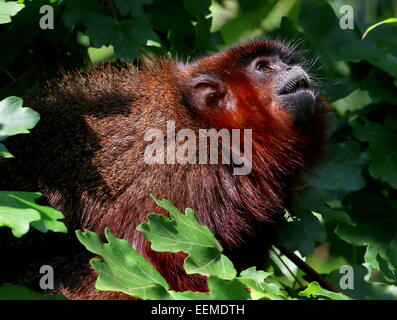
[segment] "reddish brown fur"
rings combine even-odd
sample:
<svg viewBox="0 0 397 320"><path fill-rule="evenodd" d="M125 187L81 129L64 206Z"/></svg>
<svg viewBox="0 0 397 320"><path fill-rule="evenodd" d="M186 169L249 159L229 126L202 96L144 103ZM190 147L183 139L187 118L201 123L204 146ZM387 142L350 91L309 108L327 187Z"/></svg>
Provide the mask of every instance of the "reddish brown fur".
<svg viewBox="0 0 397 320"><path fill-rule="evenodd" d="M132 66L121 68L104 66L62 77L58 84L45 89L42 97L36 100L26 100L26 104L39 112L43 117L31 134L9 138L6 144L16 159L0 160L0 189L38 191L44 194L43 202L64 212L70 232L69 236L51 233L43 235L35 231L16 242L2 229L1 238L8 236L11 246L0 245L0 256L15 261L2 267L3 281L15 280L21 283L37 284L37 269L45 263L54 266L58 290L71 298L89 299L108 298L126 298L121 294L99 292L94 289L95 273L88 268L89 255L74 237L72 230L86 228L101 234L107 226L118 236L127 240L162 273L175 290L206 290L206 280L198 275L185 275L182 266L184 254L154 253L135 227L144 221L147 213L160 211L149 197L149 193L171 200L178 208L192 207L200 222L208 226L237 265L243 266L255 263L262 257L273 240L276 226L289 202L291 191L301 169L312 163L322 144L323 122L320 111L316 112L304 128L296 128L287 111L277 108L270 94L272 84L259 88L247 78L235 62L263 51L286 50L282 45L272 42L260 41L243 45L187 65L170 60L161 60L136 72ZM230 165L149 165L144 162L143 154L146 144L143 138L145 131L151 127L166 131L166 120L175 120L177 128L189 128L196 131L202 128L253 128L253 172L246 176L234 176ZM198 114L186 105L186 83L197 72L215 72L230 90L236 102L236 109L232 112L222 109L211 109Z"/></svg>

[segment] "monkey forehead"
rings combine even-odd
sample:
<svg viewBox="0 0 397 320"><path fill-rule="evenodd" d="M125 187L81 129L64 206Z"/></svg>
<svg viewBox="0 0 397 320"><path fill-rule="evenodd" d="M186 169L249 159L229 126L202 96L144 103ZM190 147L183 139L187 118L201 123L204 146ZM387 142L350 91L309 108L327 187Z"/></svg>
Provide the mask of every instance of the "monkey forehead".
<svg viewBox="0 0 397 320"><path fill-rule="evenodd" d="M187 66L191 73L201 70L215 71L218 70L226 71L226 70L246 65L258 57L277 57L285 63L291 65L302 64L304 61L302 51L297 49L297 42L285 42L277 40L267 39L249 41L224 50L214 55L202 58Z"/></svg>

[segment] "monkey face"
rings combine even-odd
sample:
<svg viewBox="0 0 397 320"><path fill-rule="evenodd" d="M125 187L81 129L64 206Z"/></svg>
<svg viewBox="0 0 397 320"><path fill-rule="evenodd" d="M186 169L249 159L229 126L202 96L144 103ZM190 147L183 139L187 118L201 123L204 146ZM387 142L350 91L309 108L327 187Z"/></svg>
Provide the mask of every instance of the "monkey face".
<svg viewBox="0 0 397 320"><path fill-rule="evenodd" d="M228 118L245 125L263 120L265 122L271 118L287 118L298 126L306 124L321 107L321 102L317 96L316 90L312 87L310 78L307 72L303 69L304 61L301 54L293 49L279 42L268 40L250 42L227 50L216 55L204 58L199 60L188 68L189 78L186 82L189 88L187 100L192 109L202 113L211 115L222 114L223 119Z"/></svg>
<svg viewBox="0 0 397 320"><path fill-rule="evenodd" d="M281 56L277 55L268 57L259 57L252 62L250 67L253 80L260 93L260 87L271 86L271 94L272 100L275 100L278 107L286 110L291 115L292 119L295 123L305 123L315 111L315 93L313 89L310 85L309 76L299 64L290 64L282 60Z"/></svg>

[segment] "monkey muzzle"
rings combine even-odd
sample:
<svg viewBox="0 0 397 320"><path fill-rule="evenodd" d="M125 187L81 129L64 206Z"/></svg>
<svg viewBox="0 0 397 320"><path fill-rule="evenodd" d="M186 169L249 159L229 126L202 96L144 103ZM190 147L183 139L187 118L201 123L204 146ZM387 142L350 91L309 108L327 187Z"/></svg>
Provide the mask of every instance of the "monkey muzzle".
<svg viewBox="0 0 397 320"><path fill-rule="evenodd" d="M290 112L291 116L296 123L303 123L307 121L314 112L315 108L315 94L309 83L308 76L302 68L298 66L293 66L287 68L279 73L277 81L277 96L281 104L281 107L284 108Z"/></svg>

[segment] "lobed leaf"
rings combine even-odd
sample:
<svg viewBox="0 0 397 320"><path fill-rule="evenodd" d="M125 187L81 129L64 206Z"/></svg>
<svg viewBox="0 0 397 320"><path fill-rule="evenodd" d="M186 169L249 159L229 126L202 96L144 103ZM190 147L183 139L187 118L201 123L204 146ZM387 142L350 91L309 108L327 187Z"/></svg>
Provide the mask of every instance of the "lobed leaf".
<svg viewBox="0 0 397 320"><path fill-rule="evenodd" d="M174 252L183 251L189 255L184 262L184 268L188 274L198 273L207 276L216 276L225 279L231 279L235 277L236 272L231 261L221 253L223 249L219 244L209 229L198 222L193 211L187 208L184 215L168 200L159 200L153 197L157 205L168 211L170 216L169 218L162 215L152 214L148 214L148 221L140 225L137 229L142 232L147 240L151 242L151 248L156 251L169 252Z"/></svg>
<svg viewBox="0 0 397 320"><path fill-rule="evenodd" d="M300 292L299 295L305 297L311 297L309 296L318 297L324 297L328 298L332 300L353 300L341 293L335 293L324 289L316 282L311 282L305 290Z"/></svg>
<svg viewBox="0 0 397 320"><path fill-rule="evenodd" d="M57 232L67 232L66 226L61 222L56 220L64 218L62 213L52 208L39 205L34 201L42 195L39 193L9 191L0 191L0 227L5 226L11 228L12 232L15 237L20 237L28 232L30 225L42 232L52 231Z"/></svg>
<svg viewBox="0 0 397 320"><path fill-rule="evenodd" d="M0 24L3 24L11 22L11 17L15 16L18 12L24 8L26 6L23 4L17 3L17 1L10 1L0 0Z"/></svg>

